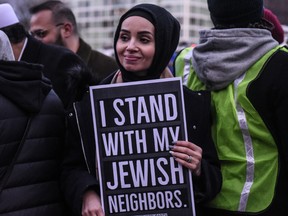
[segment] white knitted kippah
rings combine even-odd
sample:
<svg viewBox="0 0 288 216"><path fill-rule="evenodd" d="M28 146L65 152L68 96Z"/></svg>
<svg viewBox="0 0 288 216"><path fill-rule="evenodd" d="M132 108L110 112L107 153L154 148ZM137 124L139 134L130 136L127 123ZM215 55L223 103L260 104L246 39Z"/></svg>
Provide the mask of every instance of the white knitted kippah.
<svg viewBox="0 0 288 216"><path fill-rule="evenodd" d="M18 18L15 13L13 9L10 4L6 3L2 4L0 4L0 12L1 16L0 21L0 28L6 27L17 23L19 22Z"/></svg>
<svg viewBox="0 0 288 216"><path fill-rule="evenodd" d="M0 60L13 61L15 60L13 52L11 45L7 36L4 32L0 30Z"/></svg>

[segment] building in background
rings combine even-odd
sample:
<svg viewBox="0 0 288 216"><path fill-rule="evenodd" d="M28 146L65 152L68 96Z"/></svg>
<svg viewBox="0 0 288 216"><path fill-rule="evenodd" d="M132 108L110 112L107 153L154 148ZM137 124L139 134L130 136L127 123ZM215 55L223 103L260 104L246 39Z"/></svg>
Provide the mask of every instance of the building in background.
<svg viewBox="0 0 288 216"><path fill-rule="evenodd" d="M116 26L120 17L126 10L139 3L153 3L164 7L174 15L179 21L181 23L180 48L194 43L198 43L199 37L199 30L210 28L212 25L207 6L207 0L61 0L69 5L75 14L77 21L79 24L79 31L82 37L95 49L103 50L105 52L109 55L113 55L113 37ZM264 0L264 6L273 11L273 13L277 15L282 25L285 32L285 38L288 39L288 0ZM21 22L29 29L28 25L30 17L28 8L35 5L48 0L0 0L0 3L9 2L16 10Z"/></svg>
<svg viewBox="0 0 288 216"><path fill-rule="evenodd" d="M114 31L121 15L133 6L140 3L151 3L159 5L165 8L175 16L181 24L180 45L185 46L198 42L199 36L199 30L210 28L212 25L207 7L207 0L162 0L85 0L61 0L68 4L72 9L77 19L80 33L91 46L96 49L103 49L107 52L111 51L113 54L113 41Z"/></svg>

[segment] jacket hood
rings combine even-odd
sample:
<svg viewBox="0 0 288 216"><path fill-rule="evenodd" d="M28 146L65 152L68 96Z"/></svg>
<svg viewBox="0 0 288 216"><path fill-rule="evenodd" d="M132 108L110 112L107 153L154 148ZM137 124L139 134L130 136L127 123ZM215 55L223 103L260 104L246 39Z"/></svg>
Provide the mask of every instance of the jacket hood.
<svg viewBox="0 0 288 216"><path fill-rule="evenodd" d="M7 36L4 32L0 30L0 59L3 60L15 60L13 52L11 45Z"/></svg>
<svg viewBox="0 0 288 216"><path fill-rule="evenodd" d="M278 45L277 41L272 38L270 31L264 29L244 28L231 29L218 30L216 29L203 31L200 32L200 43L193 49L192 62L193 66L200 80L205 83L208 89L213 90L218 90L224 88L245 72L266 53Z"/></svg>
<svg viewBox="0 0 288 216"><path fill-rule="evenodd" d="M0 94L13 102L18 106L27 112L31 113L35 113L39 111L45 98L51 89L51 85L49 80L42 77L42 72L43 66L34 64L29 64L25 62L8 61L4 61L0 60Z"/></svg>

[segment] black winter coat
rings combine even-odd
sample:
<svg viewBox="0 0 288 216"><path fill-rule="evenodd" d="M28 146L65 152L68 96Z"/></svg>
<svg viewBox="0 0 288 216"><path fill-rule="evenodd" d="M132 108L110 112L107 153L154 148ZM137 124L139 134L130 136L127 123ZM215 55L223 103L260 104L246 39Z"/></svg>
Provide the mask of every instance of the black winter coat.
<svg viewBox="0 0 288 216"><path fill-rule="evenodd" d="M66 200L73 211L73 215L80 215L82 204L82 194L88 189L92 189L99 191L98 182L96 178L95 145L89 92L87 93L81 102L74 103L74 108L68 115L68 139L69 151L65 158L63 169L61 182L64 192ZM202 171L202 176L193 179L194 190L196 205L196 211L201 207L196 204L200 203L203 204L212 199L220 190L222 182L222 177L220 171L220 167L215 147L211 137L210 118L210 93L205 91L197 92L193 92L184 86L184 93L188 136L188 140L200 146L203 150ZM103 84L110 83L114 73L103 81Z"/></svg>
<svg viewBox="0 0 288 216"><path fill-rule="evenodd" d="M63 148L65 128L64 108L60 100L51 88L50 82L46 79L42 79L42 66L29 64L22 62L10 62L0 61L0 166L0 215L11 216L61 216L65 215L63 202L59 187L59 166ZM25 130L27 130L26 137L21 145L20 143L24 136Z"/></svg>

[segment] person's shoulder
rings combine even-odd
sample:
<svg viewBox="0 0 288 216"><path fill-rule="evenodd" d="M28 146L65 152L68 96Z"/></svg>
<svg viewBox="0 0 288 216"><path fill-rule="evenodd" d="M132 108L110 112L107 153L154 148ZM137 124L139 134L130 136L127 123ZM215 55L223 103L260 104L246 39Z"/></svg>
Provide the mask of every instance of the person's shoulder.
<svg viewBox="0 0 288 216"><path fill-rule="evenodd" d="M115 62L114 58L110 56L109 56L102 52L98 50L94 49L91 50L91 51L95 57L105 60Z"/></svg>
<svg viewBox="0 0 288 216"><path fill-rule="evenodd" d="M28 39L27 42L25 49L25 52L30 54L28 55L37 55L37 57L42 57L43 55L48 56L52 54L57 56L57 53L62 53L61 51L59 52L60 49L51 45L46 44L36 39L29 35L27 38Z"/></svg>
<svg viewBox="0 0 288 216"><path fill-rule="evenodd" d="M187 59L187 55L189 59L190 58L191 58L192 53L195 46L188 46L190 47L186 47L178 51L175 57L175 60L183 59Z"/></svg>
<svg viewBox="0 0 288 216"><path fill-rule="evenodd" d="M288 64L288 47L285 45L280 45L276 52L274 54L270 60L269 58L269 63L280 62L282 62L282 64L278 65L278 67L282 67L282 69L284 65L287 66Z"/></svg>
<svg viewBox="0 0 288 216"><path fill-rule="evenodd" d="M100 67L106 71L109 72L109 71L112 72L119 68L117 64L115 59L114 58L103 53L97 50L92 50L90 60L88 64L89 65L93 67L92 65L97 68L98 67Z"/></svg>
<svg viewBox="0 0 288 216"><path fill-rule="evenodd" d="M31 36L28 36L28 43L27 45L28 49L38 49L42 52L46 53L46 55L50 55L51 54L55 56L67 55L76 56L78 56L75 54L70 50L65 47L53 44L47 44L40 41L36 39Z"/></svg>
<svg viewBox="0 0 288 216"><path fill-rule="evenodd" d="M101 85L107 84L111 84L112 81L114 77L117 72L116 70L115 72L114 72L110 74L99 83Z"/></svg>
<svg viewBox="0 0 288 216"><path fill-rule="evenodd" d="M282 45L280 45L280 49L279 50L286 53L287 55L288 53L288 45L284 44Z"/></svg>
<svg viewBox="0 0 288 216"><path fill-rule="evenodd" d="M99 64L103 65L110 64L110 66L115 66L115 68L118 68L115 59L111 56L107 55L104 53L96 49L94 49L86 42L81 38L80 39L80 45L78 50L77 53L80 56L84 56L84 60L88 54L89 52L88 62L95 64Z"/></svg>
<svg viewBox="0 0 288 216"><path fill-rule="evenodd" d="M69 55L76 56L72 51L65 47L57 45L52 44L48 44L42 43L43 50L44 49L50 52L51 52L56 55Z"/></svg>
<svg viewBox="0 0 288 216"><path fill-rule="evenodd" d="M47 57L49 56L54 59L58 59L59 60L61 64L67 65L69 62L72 63L74 64L72 65L80 65L80 66L85 68L86 67L85 64L80 57L67 48L58 45L50 44L46 44L42 43L41 46L42 46L42 50L45 54L46 52Z"/></svg>

